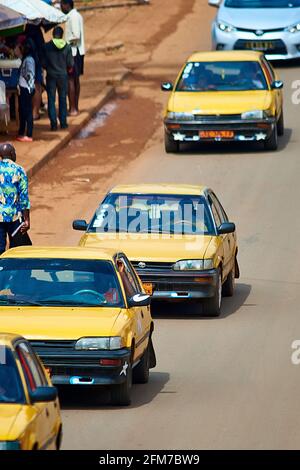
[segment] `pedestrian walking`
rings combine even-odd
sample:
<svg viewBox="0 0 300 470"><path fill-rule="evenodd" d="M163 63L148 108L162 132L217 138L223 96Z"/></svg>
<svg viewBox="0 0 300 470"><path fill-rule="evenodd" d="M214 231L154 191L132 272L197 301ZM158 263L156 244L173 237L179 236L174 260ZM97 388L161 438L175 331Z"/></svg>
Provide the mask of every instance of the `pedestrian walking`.
<svg viewBox="0 0 300 470"><path fill-rule="evenodd" d="M32 101L35 90L35 71L34 48L34 44L30 38L22 44L17 44L16 51L17 55L22 58L22 64L20 69L19 86L19 120L20 122L17 140L21 142L32 142L33 128L33 118Z"/></svg>
<svg viewBox="0 0 300 470"><path fill-rule="evenodd" d="M79 111L80 83L80 77L84 72L84 57L85 53L84 30L83 18L79 12L75 9L73 0L61 0L61 9L67 16L67 20L65 28L65 38L67 43L71 45L74 59L74 65L72 73L69 76L68 84L69 106L69 114L72 116L76 116Z"/></svg>
<svg viewBox="0 0 300 470"><path fill-rule="evenodd" d="M55 104L56 96L56 92L58 92L59 106L59 116L60 126L63 130L68 127L67 122L67 102L68 80L68 73L72 73L74 64L71 46L63 39L63 29L58 26L53 29L53 39L44 45L43 50L43 66L46 70L47 73L46 82L48 98L48 113L52 131L57 130L57 116Z"/></svg>
<svg viewBox="0 0 300 470"><path fill-rule="evenodd" d="M7 237L9 237L10 247L31 244L30 238L27 233L30 228L30 204L28 192L28 179L25 171L21 166L16 163L16 152L14 146L8 143L0 145L0 254L5 251L7 243Z"/></svg>

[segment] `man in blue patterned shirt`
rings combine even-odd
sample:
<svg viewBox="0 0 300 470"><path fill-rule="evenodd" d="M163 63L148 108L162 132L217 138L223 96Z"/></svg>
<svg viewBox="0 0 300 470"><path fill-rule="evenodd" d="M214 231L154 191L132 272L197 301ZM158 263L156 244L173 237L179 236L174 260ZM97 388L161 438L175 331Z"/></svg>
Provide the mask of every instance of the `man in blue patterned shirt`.
<svg viewBox="0 0 300 470"><path fill-rule="evenodd" d="M4 252L6 248L7 236L11 237L22 221L24 222L20 230L21 234L25 234L30 229L30 204L28 192L28 179L25 171L21 166L16 163L16 153L14 147L8 143L0 145L0 254Z"/></svg>

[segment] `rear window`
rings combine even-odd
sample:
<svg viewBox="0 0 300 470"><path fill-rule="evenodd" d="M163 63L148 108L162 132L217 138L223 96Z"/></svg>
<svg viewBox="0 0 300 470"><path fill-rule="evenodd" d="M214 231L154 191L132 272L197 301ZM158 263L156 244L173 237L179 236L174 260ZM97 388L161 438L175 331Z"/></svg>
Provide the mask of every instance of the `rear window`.
<svg viewBox="0 0 300 470"><path fill-rule="evenodd" d="M25 399L24 392L18 369L13 356L12 351L8 348L0 345L0 403L4 403L25 404Z"/></svg>

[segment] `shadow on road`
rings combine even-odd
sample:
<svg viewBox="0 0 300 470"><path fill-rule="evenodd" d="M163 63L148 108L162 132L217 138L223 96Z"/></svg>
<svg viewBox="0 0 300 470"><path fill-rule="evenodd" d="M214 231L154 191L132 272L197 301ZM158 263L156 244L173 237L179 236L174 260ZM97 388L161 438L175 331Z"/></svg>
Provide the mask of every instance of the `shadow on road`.
<svg viewBox="0 0 300 470"><path fill-rule="evenodd" d="M251 285L237 282L234 296L230 298L223 298L222 305L222 313L220 317L206 317L201 303L188 303L183 301L178 303L152 303L152 315L154 319L171 319L186 320L188 319L193 320L197 319L202 320L209 320L216 321L227 318L229 316L236 313L245 303L251 291Z"/></svg>
<svg viewBox="0 0 300 470"><path fill-rule="evenodd" d="M99 387L95 388L91 387L75 386L70 387L59 387L59 396L61 408L63 410L87 410L96 409L111 410L123 408L127 408L125 407L110 406L110 396L109 387ZM129 408L136 408L151 402L160 393L161 393L165 385L169 380L169 373L157 372L154 369L150 371L150 378L148 384L134 384L132 388L132 403Z"/></svg>

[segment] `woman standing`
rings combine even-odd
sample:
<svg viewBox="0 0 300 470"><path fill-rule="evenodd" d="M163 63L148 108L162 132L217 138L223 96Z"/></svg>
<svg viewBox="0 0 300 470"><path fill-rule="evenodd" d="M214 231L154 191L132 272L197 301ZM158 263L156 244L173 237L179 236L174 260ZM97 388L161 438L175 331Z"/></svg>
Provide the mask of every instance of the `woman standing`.
<svg viewBox="0 0 300 470"><path fill-rule="evenodd" d="M31 39L27 39L24 43L17 46L19 50L17 52L22 58L22 64L20 69L19 86L19 117L20 125L17 140L21 142L32 142L33 126L33 121L32 100L35 90L35 74L34 45Z"/></svg>

